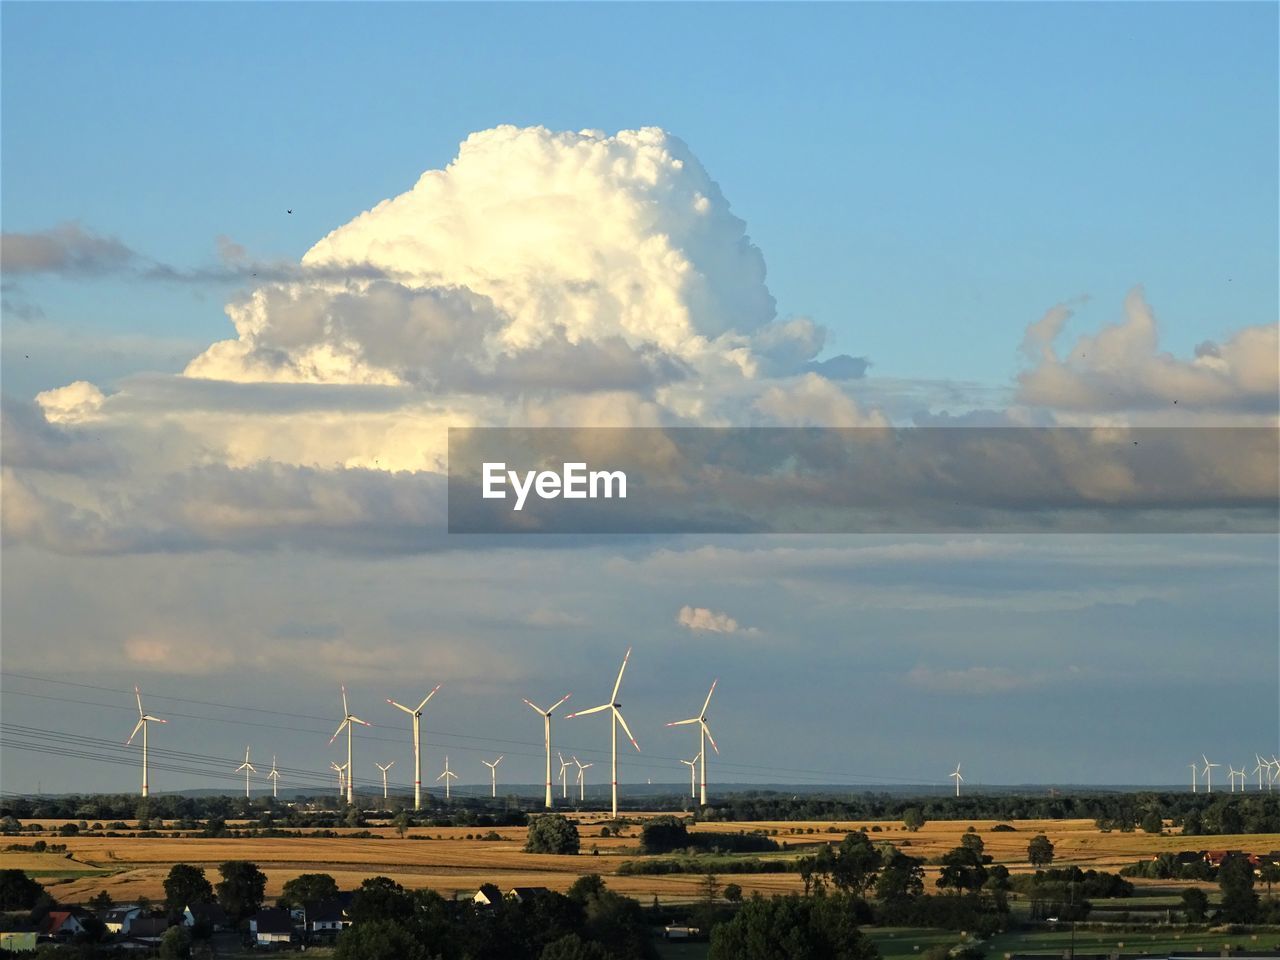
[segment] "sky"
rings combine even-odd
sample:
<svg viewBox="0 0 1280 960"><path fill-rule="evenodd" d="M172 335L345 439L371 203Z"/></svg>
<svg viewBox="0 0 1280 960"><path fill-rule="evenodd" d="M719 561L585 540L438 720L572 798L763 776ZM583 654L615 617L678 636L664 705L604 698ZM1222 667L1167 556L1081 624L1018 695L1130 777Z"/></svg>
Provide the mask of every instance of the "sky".
<svg viewBox="0 0 1280 960"><path fill-rule="evenodd" d="M3 722L93 737L127 736L134 682L179 716L152 741L211 758L280 753L296 771L324 771L342 682L378 729L360 763L408 761L407 731L385 703L443 683L436 730L465 782L500 752L511 780L539 781L538 723L521 698L591 706L604 698L625 648L635 647L623 701L644 753L626 758L622 779L680 780L692 746L662 724L689 715L718 675L712 723L723 752L713 781L942 783L958 759L979 783L1182 782L1190 758L1215 751L1234 764L1280 747L1280 656L1276 537L882 536L591 538L513 545L444 535L440 479L449 425L1276 425L1278 10L1269 4L3 4L0 184L3 231ZM10 729L0 751L4 790L130 789L136 769L20 750ZM567 747L603 767L606 726L589 717L559 724ZM173 771L153 777L157 789L235 784Z"/></svg>

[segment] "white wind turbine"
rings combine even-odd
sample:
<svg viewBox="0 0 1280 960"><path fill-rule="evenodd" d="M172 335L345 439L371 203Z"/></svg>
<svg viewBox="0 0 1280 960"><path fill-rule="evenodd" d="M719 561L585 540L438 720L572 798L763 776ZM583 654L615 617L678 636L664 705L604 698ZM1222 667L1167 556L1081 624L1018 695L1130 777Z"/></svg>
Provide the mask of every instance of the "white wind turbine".
<svg viewBox="0 0 1280 960"><path fill-rule="evenodd" d="M1197 775L1198 767L1196 763L1192 762L1189 766L1191 770L1191 776L1193 793L1197 793Z"/></svg>
<svg viewBox="0 0 1280 960"><path fill-rule="evenodd" d="M388 703L411 715L415 765L414 794L414 810L421 810L421 758L420 723L423 710L426 704L441 687L438 683L435 688L425 697L416 708L411 708L387 698Z"/></svg>
<svg viewBox="0 0 1280 960"><path fill-rule="evenodd" d="M1203 776L1206 778L1207 792L1211 794L1212 790L1211 773L1212 768L1219 767L1221 764L1211 763L1207 760L1207 756L1202 754L1202 759L1204 763L1204 769Z"/></svg>
<svg viewBox="0 0 1280 960"><path fill-rule="evenodd" d="M247 744L246 749L245 761L237 768L235 772L245 771L245 794L246 798L250 798L250 773L256 773L256 770L250 762L250 748Z"/></svg>
<svg viewBox="0 0 1280 960"><path fill-rule="evenodd" d="M267 776L272 782L273 799L277 797L278 793L278 780L280 776L276 768L276 757L273 755L272 767Z"/></svg>
<svg viewBox="0 0 1280 960"><path fill-rule="evenodd" d="M388 797L387 774L388 770L394 765L395 761L393 760L384 765L375 762L375 766L380 770L383 784L384 794L384 803Z"/></svg>
<svg viewBox="0 0 1280 960"><path fill-rule="evenodd" d="M1280 778L1280 760L1273 755L1273 757L1269 764L1271 771L1268 782L1268 791L1270 792L1272 787Z"/></svg>
<svg viewBox="0 0 1280 960"><path fill-rule="evenodd" d="M358 723L368 727L372 725L362 720L352 714L349 709L345 686L341 686L344 718L331 739L329 744L332 744L345 728L347 733L346 792L346 800L348 804L354 804L353 786L354 782L354 768L352 762L352 740L353 724Z"/></svg>
<svg viewBox="0 0 1280 960"><path fill-rule="evenodd" d="M1232 793L1236 792L1236 778L1239 776L1242 792L1244 788L1245 771L1242 769L1238 771L1231 765L1229 765L1229 775L1231 790Z"/></svg>
<svg viewBox="0 0 1280 960"><path fill-rule="evenodd" d="M696 770L698 762L701 757L701 753L691 760L686 760L682 759L678 761L685 765L689 766L691 779L691 798L696 799L697 795L696 786Z"/></svg>
<svg viewBox="0 0 1280 960"><path fill-rule="evenodd" d="M593 765L593 763L582 764L575 756L572 762L578 767L577 778L580 794L580 803L584 801L585 797L584 774L585 770Z"/></svg>
<svg viewBox="0 0 1280 960"><path fill-rule="evenodd" d="M504 755L500 755L496 760L491 763L488 761L481 761L491 769L491 797L496 798L496 768L503 758Z"/></svg>
<svg viewBox="0 0 1280 960"><path fill-rule="evenodd" d="M571 694L567 694L545 711L527 698L523 701L544 718L544 739L546 766L545 771L545 808L553 808L552 791L551 756L550 724L553 711L569 699Z"/></svg>
<svg viewBox="0 0 1280 960"><path fill-rule="evenodd" d="M125 745L131 744L138 731L142 730L142 774L141 797L149 797L148 761L148 726L149 722L167 723L167 721L145 713L142 706L139 689L135 684L135 693L138 709L139 719Z"/></svg>
<svg viewBox="0 0 1280 960"><path fill-rule="evenodd" d="M567 770L571 765L571 761L566 761L563 757L562 753L557 752L560 767L559 776L562 786L562 799L567 799Z"/></svg>
<svg viewBox="0 0 1280 960"><path fill-rule="evenodd" d="M1256 764L1255 768L1252 772L1256 774L1258 779L1258 790L1261 791L1263 787L1262 782L1262 776L1264 768L1263 761L1259 754L1255 754L1255 758Z"/></svg>
<svg viewBox="0 0 1280 960"><path fill-rule="evenodd" d="M445 798L447 802L450 798L450 784L451 780L456 779L457 775L450 771L448 763L448 757L446 754L443 773L436 778L437 782L444 779L445 787Z"/></svg>
<svg viewBox="0 0 1280 960"><path fill-rule="evenodd" d="M955 780L955 796L960 797L960 785L964 780L960 772L961 765L959 762L955 770L949 777Z"/></svg>
<svg viewBox="0 0 1280 960"><path fill-rule="evenodd" d="M706 711L719 679L715 679L712 684L699 715L689 719L668 723L667 726L699 724L699 738L700 750L697 758L700 762L701 780L701 786L700 805L707 805L706 780L706 760L705 747L708 740L718 756L718 748L710 732L707 722Z"/></svg>
<svg viewBox="0 0 1280 960"><path fill-rule="evenodd" d="M345 783L345 774L346 766L337 764L336 762L330 762L330 768L337 772L338 784L338 794L339 798L343 798L346 792Z"/></svg>
<svg viewBox="0 0 1280 960"><path fill-rule="evenodd" d="M612 778L611 782L612 792L612 815L617 818L617 728L620 723L634 748L639 752L640 748L631 733L620 711L621 704L617 702L618 691L632 650L628 647L616 679L610 701L601 705L569 715L566 720L607 710L611 711L611 736Z"/></svg>

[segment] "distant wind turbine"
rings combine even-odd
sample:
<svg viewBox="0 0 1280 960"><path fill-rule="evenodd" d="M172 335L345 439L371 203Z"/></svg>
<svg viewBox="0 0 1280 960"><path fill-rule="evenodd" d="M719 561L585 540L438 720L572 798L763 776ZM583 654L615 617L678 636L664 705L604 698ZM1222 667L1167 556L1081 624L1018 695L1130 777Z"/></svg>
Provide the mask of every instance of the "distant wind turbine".
<svg viewBox="0 0 1280 960"><path fill-rule="evenodd" d="M949 777L955 780L955 796L960 797L960 785L964 779L960 773L961 765L959 762L955 770Z"/></svg>
<svg viewBox="0 0 1280 960"><path fill-rule="evenodd" d="M138 731L142 730L142 773L141 796L145 798L149 796L148 762L148 724L152 722L167 723L167 721L145 713L142 706L139 687L135 685L135 695L137 703L139 719L125 745L131 744Z"/></svg>
<svg viewBox="0 0 1280 960"><path fill-rule="evenodd" d="M718 755L718 748L711 735L707 721L706 711L719 679L715 679L712 684L699 715L688 719L666 724L670 726L699 724L699 741L700 749L698 757L700 762L701 782L700 804L704 807L707 803L706 780L706 760L705 747L708 741Z"/></svg>
<svg viewBox="0 0 1280 960"><path fill-rule="evenodd" d="M457 775L450 771L448 763L448 757L446 754L443 773L436 778L437 782L444 779L445 787L445 798L447 802L450 798L450 784L451 780L456 779Z"/></svg>
<svg viewBox="0 0 1280 960"><path fill-rule="evenodd" d="M352 740L353 724L358 723L365 726L372 726L367 722L362 720L352 714L349 709L345 686L341 687L344 717L329 743L332 744L345 728L347 732L346 793L346 800L349 805L354 803L353 785L354 781L354 768L352 762Z"/></svg>
<svg viewBox="0 0 1280 960"><path fill-rule="evenodd" d="M335 762L330 762L330 768L336 771L338 779L338 794L339 798L344 798L346 791L346 783L345 772L347 768L346 765L340 765Z"/></svg>
<svg viewBox="0 0 1280 960"><path fill-rule="evenodd" d="M690 795L692 799L697 799L696 774L697 764L701 757L701 752L691 760L681 759L679 762L690 767L691 791Z"/></svg>
<svg viewBox="0 0 1280 960"><path fill-rule="evenodd" d="M560 767L559 772L559 776L562 786L562 799L567 800L567 770L571 765L571 761L566 761L561 753L557 752Z"/></svg>
<svg viewBox="0 0 1280 960"><path fill-rule="evenodd" d="M375 762L375 766L379 769L381 773L384 791L384 802L386 801L388 796L387 775L387 771L394 765L395 761L393 760L384 765Z"/></svg>
<svg viewBox="0 0 1280 960"><path fill-rule="evenodd" d="M1260 792L1263 788L1262 779L1264 769L1269 770L1269 765L1264 766L1264 762L1259 754L1255 754L1256 766L1253 772L1257 775L1258 781L1258 789Z"/></svg>
<svg viewBox="0 0 1280 960"><path fill-rule="evenodd" d="M1231 790L1232 793L1236 792L1236 778L1239 777L1242 793L1244 789L1245 773L1244 769L1236 770L1233 766L1229 765L1229 774Z"/></svg>
<svg viewBox="0 0 1280 960"><path fill-rule="evenodd" d="M527 698L523 701L544 718L544 741L546 765L545 770L545 808L553 808L552 789L551 760L551 738L550 731L552 712L570 698L570 694L567 694L545 711Z"/></svg>
<svg viewBox="0 0 1280 960"><path fill-rule="evenodd" d="M411 708L387 698L388 703L412 716L412 733L414 749L415 770L414 787L414 811L421 809L421 751L420 722L425 705L440 688L440 683L425 697L416 708Z"/></svg>
<svg viewBox="0 0 1280 960"><path fill-rule="evenodd" d="M598 706L569 715L566 720L608 710L611 714L611 760L612 815L617 818L617 788L618 784L617 763L617 728L620 723L634 748L639 752L639 747L620 711L620 704L617 699L620 686L632 649L628 648L623 660L609 701Z"/></svg>
<svg viewBox="0 0 1280 960"><path fill-rule="evenodd" d="M491 797L496 798L496 768L503 758L504 755L500 755L494 762L482 761L482 763L490 768L491 772Z"/></svg>
<svg viewBox="0 0 1280 960"><path fill-rule="evenodd" d="M572 761L578 768L577 776L576 778L580 793L580 802L583 802L585 798L584 773L587 768L593 766L593 763L582 764L575 756Z"/></svg>
<svg viewBox="0 0 1280 960"><path fill-rule="evenodd" d="M1193 793L1197 793L1197 775L1198 767L1196 763L1192 762L1189 766L1191 770L1191 777Z"/></svg>
<svg viewBox="0 0 1280 960"><path fill-rule="evenodd" d="M245 794L246 798L250 798L250 773L256 773L256 770L250 762L250 748L247 744L245 758L243 764L236 768L236 772L245 771Z"/></svg>
<svg viewBox="0 0 1280 960"><path fill-rule="evenodd" d="M1202 759L1204 763L1204 776L1206 780L1207 792L1211 794L1212 790L1211 772L1213 768L1222 766L1216 763L1211 763L1207 760L1207 756L1202 754Z"/></svg>
<svg viewBox="0 0 1280 960"><path fill-rule="evenodd" d="M273 799L277 797L278 780L280 776L276 768L276 758L273 754L272 767L267 776L272 782Z"/></svg>

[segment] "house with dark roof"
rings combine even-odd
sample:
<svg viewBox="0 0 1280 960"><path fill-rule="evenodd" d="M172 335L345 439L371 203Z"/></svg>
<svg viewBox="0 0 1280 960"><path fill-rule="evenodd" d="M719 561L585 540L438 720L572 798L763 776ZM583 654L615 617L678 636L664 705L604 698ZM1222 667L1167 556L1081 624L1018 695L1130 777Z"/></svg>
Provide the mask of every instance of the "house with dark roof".
<svg viewBox="0 0 1280 960"><path fill-rule="evenodd" d="M228 919L224 910L218 903L192 903L185 908L183 914L183 925L189 928L201 925L211 931L216 932L227 927Z"/></svg>
<svg viewBox="0 0 1280 960"><path fill-rule="evenodd" d="M349 923L346 907L341 899L330 899L304 902L301 920L305 933L311 936L334 937Z"/></svg>
<svg viewBox="0 0 1280 960"><path fill-rule="evenodd" d="M108 933L128 936L130 923L141 914L141 908L136 905L118 905L109 909L103 916L103 924Z"/></svg>
<svg viewBox="0 0 1280 960"><path fill-rule="evenodd" d="M255 944L259 946L290 943L293 936L293 922L289 911L278 908L263 909L249 919L250 934Z"/></svg>
<svg viewBox="0 0 1280 960"><path fill-rule="evenodd" d="M519 903L527 902L538 897L550 893L549 889L545 887L537 887L517 886L508 891L507 896Z"/></svg>
<svg viewBox="0 0 1280 960"><path fill-rule="evenodd" d="M135 918L130 922L128 936L131 941L154 945L159 943L165 933L171 925L166 917L144 917L140 916Z"/></svg>
<svg viewBox="0 0 1280 960"><path fill-rule="evenodd" d="M73 912L69 910L60 910L51 912L39 923L39 937L64 940L84 931L84 926Z"/></svg>
<svg viewBox="0 0 1280 960"><path fill-rule="evenodd" d="M495 884L489 883L481 885L479 889L472 899L475 904L479 906L493 906L502 901L503 896L499 888Z"/></svg>

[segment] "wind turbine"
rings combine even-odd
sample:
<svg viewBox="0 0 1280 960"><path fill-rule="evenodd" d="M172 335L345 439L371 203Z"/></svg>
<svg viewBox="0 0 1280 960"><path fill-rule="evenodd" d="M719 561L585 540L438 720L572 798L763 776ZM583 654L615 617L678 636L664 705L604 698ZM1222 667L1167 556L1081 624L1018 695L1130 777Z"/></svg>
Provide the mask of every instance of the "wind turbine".
<svg viewBox="0 0 1280 960"><path fill-rule="evenodd" d="M243 764L236 768L237 773L243 770L245 773L245 793L247 800L250 796L250 772L256 773L256 770L250 762L250 748L247 744L245 759Z"/></svg>
<svg viewBox="0 0 1280 960"><path fill-rule="evenodd" d="M330 767L337 772L339 786L338 793L339 798L343 797L346 791L345 778L346 765L340 765L335 762L331 762Z"/></svg>
<svg viewBox="0 0 1280 960"><path fill-rule="evenodd" d="M358 723L368 727L372 725L351 714L349 708L344 684L341 688L344 718L330 741L330 746L345 728L347 732L346 795L346 800L349 805L354 803L353 785L354 781L354 768L352 764L352 739L353 723Z"/></svg>
<svg viewBox="0 0 1280 960"><path fill-rule="evenodd" d="M567 799L567 777L566 772L572 761L565 761L562 753L557 753L560 765L559 776L562 786L562 799Z"/></svg>
<svg viewBox="0 0 1280 960"><path fill-rule="evenodd" d="M273 799L277 798L278 780L280 775L276 768L276 758L273 754L273 759L271 771L267 774L268 778L272 780Z"/></svg>
<svg viewBox="0 0 1280 960"><path fill-rule="evenodd" d="M148 763L148 726L149 722L167 723L167 721L145 713L142 706L139 687L135 685L135 693L138 709L139 719L125 745L130 745L140 728L142 732L142 775L141 796L145 798L149 796Z"/></svg>
<svg viewBox="0 0 1280 960"><path fill-rule="evenodd" d="M387 771L394 765L395 761L394 760L385 765L375 762L375 765L381 772L384 791L384 803L386 800L388 795L387 780Z"/></svg>
<svg viewBox="0 0 1280 960"><path fill-rule="evenodd" d="M699 756L695 756L692 760L686 760L682 759L678 761L685 765L689 766L691 779L691 798L696 799L697 795L696 788L696 770L698 762L701 757L701 753Z"/></svg>
<svg viewBox="0 0 1280 960"><path fill-rule="evenodd" d="M1197 776L1198 766L1193 761L1189 766L1191 770L1193 794L1197 792Z"/></svg>
<svg viewBox="0 0 1280 960"><path fill-rule="evenodd" d="M1269 774L1270 766L1268 763L1264 768L1264 762L1260 755L1255 754L1256 765L1254 772L1258 778L1258 789L1260 792L1263 788L1262 780L1263 770L1266 769Z"/></svg>
<svg viewBox="0 0 1280 960"><path fill-rule="evenodd" d="M416 708L410 708L391 699L387 699L388 703L411 715L415 765L414 794L414 811L421 809L421 759L420 736L420 722L423 709L432 696L441 688L438 683L435 688L426 696Z"/></svg>
<svg viewBox="0 0 1280 960"><path fill-rule="evenodd" d="M578 767L577 780L580 792L580 802L584 802L585 797L584 774L584 770L594 765L593 763L582 764L575 756L572 761Z"/></svg>
<svg viewBox="0 0 1280 960"><path fill-rule="evenodd" d="M1237 775L1240 779L1242 791L1244 787L1244 781L1245 773L1243 769L1236 771L1232 765L1229 765L1229 775L1232 794L1235 792Z"/></svg>
<svg viewBox="0 0 1280 960"><path fill-rule="evenodd" d="M620 723L637 752L641 751L619 709L621 704L617 702L618 691L631 653L630 646L624 656L609 702L589 709L570 714L566 720L607 710L611 711L611 717L612 797L612 815L617 818L617 728Z"/></svg>
<svg viewBox="0 0 1280 960"><path fill-rule="evenodd" d="M553 808L552 791L550 726L552 712L570 698L570 694L567 694L545 711L527 698L523 701L544 718L544 740L546 764L545 771L545 808Z"/></svg>
<svg viewBox="0 0 1280 960"><path fill-rule="evenodd" d="M949 777L955 780L955 796L960 797L960 785L964 779L960 772L961 764L958 762L956 769Z"/></svg>
<svg viewBox="0 0 1280 960"><path fill-rule="evenodd" d="M443 779L445 783L445 798L447 802L450 798L450 781L458 776L450 771L448 764L448 758L446 754L445 761L444 770L442 774L436 778L437 782Z"/></svg>
<svg viewBox="0 0 1280 960"><path fill-rule="evenodd" d="M503 758L504 755L500 755L496 760L491 763L488 761L481 761L491 769L491 797L496 798L496 768Z"/></svg>
<svg viewBox="0 0 1280 960"><path fill-rule="evenodd" d="M706 760L705 747L708 740L718 756L718 749L708 727L706 711L719 679L715 679L712 684L699 715L689 719L668 723L667 726L687 725L695 723L699 725L700 747L698 758L701 765L701 788L700 805L707 805L706 780Z"/></svg>
<svg viewBox="0 0 1280 960"><path fill-rule="evenodd" d="M1270 764L1273 771L1269 778L1268 789L1270 793L1271 788L1280 778L1280 761L1274 754Z"/></svg>
<svg viewBox="0 0 1280 960"><path fill-rule="evenodd" d="M1207 760L1207 756L1202 754L1202 759L1204 763L1204 775L1206 779L1207 788L1207 792L1211 794L1212 790L1211 775L1212 768L1220 766L1221 764L1211 763Z"/></svg>

